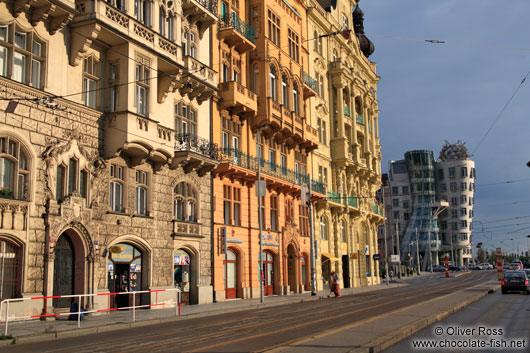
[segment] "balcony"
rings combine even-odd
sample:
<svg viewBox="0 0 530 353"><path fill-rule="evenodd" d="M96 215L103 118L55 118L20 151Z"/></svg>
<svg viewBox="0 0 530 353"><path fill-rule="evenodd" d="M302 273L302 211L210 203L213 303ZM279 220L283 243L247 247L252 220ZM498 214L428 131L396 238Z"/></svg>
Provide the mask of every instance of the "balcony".
<svg viewBox="0 0 530 353"><path fill-rule="evenodd" d="M227 14L222 17L220 23L219 34L220 38L231 47L233 47L241 54L255 48L255 31L251 27L238 17L236 13Z"/></svg>
<svg viewBox="0 0 530 353"><path fill-rule="evenodd" d="M102 0L76 0L76 7L78 14L70 25L73 30L71 36L70 60L72 65L77 65L81 62L87 47L95 38L109 46L118 46L133 41L153 50L170 59L171 62L176 63L179 59L180 51L178 46L157 33L147 26L135 19L123 9L117 8L108 4ZM171 68L170 71L175 71L175 68Z"/></svg>
<svg viewBox="0 0 530 353"><path fill-rule="evenodd" d="M203 238L205 237L200 233L200 224L195 222L189 222L178 220L173 220L173 233L170 235L174 238L178 236L196 237Z"/></svg>
<svg viewBox="0 0 530 353"><path fill-rule="evenodd" d="M206 30L217 21L218 17L216 14L217 12L217 0L182 0L182 6L183 14L188 20L190 26L196 25L199 31L199 37L201 38Z"/></svg>
<svg viewBox="0 0 530 353"><path fill-rule="evenodd" d="M347 197L348 201L348 206L354 207L357 208L358 206L357 198L350 196Z"/></svg>
<svg viewBox="0 0 530 353"><path fill-rule="evenodd" d="M174 156L171 162L171 168L182 167L185 173L188 173L195 170L199 176L203 176L208 172L212 171L219 163L218 145L207 140L192 134L180 134L175 136L175 147Z"/></svg>
<svg viewBox="0 0 530 353"><path fill-rule="evenodd" d="M338 87L343 87L353 81L353 69L347 67L342 61L338 60L331 63L329 67L329 72L331 76L331 80L332 84Z"/></svg>
<svg viewBox="0 0 530 353"><path fill-rule="evenodd" d="M337 192L333 191L327 191L326 197L329 203L330 202L341 204L342 203L342 199L341 195Z"/></svg>
<svg viewBox="0 0 530 353"><path fill-rule="evenodd" d="M187 94L190 99L196 99L199 104L208 99L217 91L216 72L205 64L190 56L185 56L183 60L185 68L188 74L184 75L180 82L178 88L182 96L183 95Z"/></svg>
<svg viewBox="0 0 530 353"><path fill-rule="evenodd" d="M48 29L51 35L64 28L67 23L71 21L76 13L76 9L74 7L74 1L70 0L59 0L55 1L47 0L32 1L28 0L17 0L13 1L8 1L13 5L7 7L15 18L19 16L22 12L28 13L28 19L33 27L37 26L42 21Z"/></svg>
<svg viewBox="0 0 530 353"><path fill-rule="evenodd" d="M255 115L257 111L257 99L255 94L247 88L235 81L225 82L219 84L220 94L222 101L222 106L231 110L233 114L237 114L245 120L250 117Z"/></svg>
<svg viewBox="0 0 530 353"><path fill-rule="evenodd" d="M318 89L318 82L307 73L306 72L302 70L302 80L304 84L304 99L306 99L315 96Z"/></svg>
<svg viewBox="0 0 530 353"><path fill-rule="evenodd" d="M260 170L262 179L267 180L268 187L269 186L291 192L299 192L301 185L311 183L312 191L316 193L323 194L324 189L322 183L310 179L308 175L299 173L277 164L263 160L231 148L221 149L220 157L221 161L216 173L222 176L236 175L237 177L251 181L256 181L259 162Z"/></svg>

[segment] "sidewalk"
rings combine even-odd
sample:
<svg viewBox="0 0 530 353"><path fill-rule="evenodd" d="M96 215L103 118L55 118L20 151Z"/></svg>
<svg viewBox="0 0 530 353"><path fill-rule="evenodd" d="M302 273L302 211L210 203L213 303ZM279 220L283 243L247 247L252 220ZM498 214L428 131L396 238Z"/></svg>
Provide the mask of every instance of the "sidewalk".
<svg viewBox="0 0 530 353"><path fill-rule="evenodd" d="M101 332L173 321L240 311L252 309L327 298L329 291L318 291L317 296L311 296L310 292L285 296L268 296L264 298L264 303L260 303L260 299L237 299L209 304L181 306L181 316L176 316L176 308L170 308L146 310L136 310L136 322L133 322L133 310L111 312L101 315L87 315L81 322L81 328L77 328L77 321L69 321L66 316L50 321L26 321L10 322L8 326L8 334L15 339L0 340L0 346L7 344L34 341L41 341L80 335L91 334ZM438 273L424 275L411 277L404 276L401 280L392 281L388 287L385 281L378 285L365 287L345 288L340 289L342 295L346 295L381 290L403 286L406 281L430 278L440 275ZM0 326L0 335L4 335L5 323L3 320Z"/></svg>

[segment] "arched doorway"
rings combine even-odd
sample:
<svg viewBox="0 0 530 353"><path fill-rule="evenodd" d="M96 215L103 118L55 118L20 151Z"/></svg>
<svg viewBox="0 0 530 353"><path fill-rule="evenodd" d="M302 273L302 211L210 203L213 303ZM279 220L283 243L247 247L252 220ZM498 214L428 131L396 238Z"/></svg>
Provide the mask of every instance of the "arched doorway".
<svg viewBox="0 0 530 353"><path fill-rule="evenodd" d="M232 299L236 298L237 294L237 257L235 252L231 249L227 249L223 263L223 275L225 287L225 295L226 299Z"/></svg>
<svg viewBox="0 0 530 353"><path fill-rule="evenodd" d="M264 291L264 295L274 295L274 269L273 271L274 266L273 255L266 251L262 252L263 271Z"/></svg>
<svg viewBox="0 0 530 353"><path fill-rule="evenodd" d="M189 253L182 249L179 249L174 252L174 286L180 288L182 295L181 300L184 305L190 304L190 292L192 273L192 259Z"/></svg>
<svg viewBox="0 0 530 353"><path fill-rule="evenodd" d="M75 249L72 241L66 233L63 233L57 241L55 247L54 270L53 295L56 296L70 295L74 294L75 278L75 262L76 258ZM53 306L57 308L68 308L72 303L74 298L53 298Z"/></svg>
<svg viewBox="0 0 530 353"><path fill-rule="evenodd" d="M111 255L108 260L108 288L111 293L141 291L143 288L143 265L142 260L143 252L131 244L123 243L118 243L110 248ZM121 308L133 305L133 296L129 294L111 296L111 306L114 308ZM139 305L143 301L140 295L135 295L135 305Z"/></svg>
<svg viewBox="0 0 530 353"><path fill-rule="evenodd" d="M297 255L293 245L289 244L287 248L287 255L288 259L287 263L288 267L288 282L290 289L291 292L298 292L297 283Z"/></svg>

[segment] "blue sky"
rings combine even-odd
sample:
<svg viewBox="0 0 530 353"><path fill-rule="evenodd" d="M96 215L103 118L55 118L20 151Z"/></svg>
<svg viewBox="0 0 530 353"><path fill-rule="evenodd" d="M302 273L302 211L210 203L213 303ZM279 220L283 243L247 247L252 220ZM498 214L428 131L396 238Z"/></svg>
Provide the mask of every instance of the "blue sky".
<svg viewBox="0 0 530 353"><path fill-rule="evenodd" d="M530 0L495 1L491 0L363 0L358 2L365 15L365 32L375 45L375 52L369 59L377 63L377 72L381 79L378 88L380 135L383 155L382 166L383 172L388 172L388 161L402 159L406 151L417 149L433 150L436 158L446 139L453 144L458 140L464 141L476 164L477 173L473 243L484 242L487 247L500 246L510 251L519 244L519 250L528 250L526 235L530 235L530 180L507 183L503 182L530 178L530 169L526 165L530 158L530 77L526 80L481 145L479 143L530 70ZM423 40L441 40L446 44L432 44ZM481 221L486 232L481 234ZM512 219L502 222L495 222L504 219Z"/></svg>

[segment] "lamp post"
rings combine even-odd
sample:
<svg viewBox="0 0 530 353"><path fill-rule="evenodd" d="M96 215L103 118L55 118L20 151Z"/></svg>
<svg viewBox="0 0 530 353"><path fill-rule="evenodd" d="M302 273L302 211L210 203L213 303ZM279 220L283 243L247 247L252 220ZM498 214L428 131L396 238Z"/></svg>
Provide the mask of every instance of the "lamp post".
<svg viewBox="0 0 530 353"><path fill-rule="evenodd" d="M259 273L260 287L260 303L264 303L264 285L263 262L262 225L261 201L262 193L260 172L261 158L260 137L260 131L268 126L264 125L257 128L256 145L258 161L257 180L257 192L256 192L258 199L258 210L259 232L259 265L260 269Z"/></svg>
<svg viewBox="0 0 530 353"><path fill-rule="evenodd" d="M388 260L387 241L386 222L384 222L383 225L384 240L385 254L385 273L386 283L388 287L389 285L389 275ZM383 186L382 190L383 198L383 207L385 207L385 215L386 213L385 194L385 190Z"/></svg>
<svg viewBox="0 0 530 353"><path fill-rule="evenodd" d="M395 228L397 243L397 254L399 259L398 266L398 279L402 278L401 277L401 265L400 248L400 244L398 228L398 223L395 223Z"/></svg>
<svg viewBox="0 0 530 353"><path fill-rule="evenodd" d="M420 275L420 270L421 266L419 258L419 246L418 235L418 231L416 227L415 231L416 237L416 258L417 274Z"/></svg>

